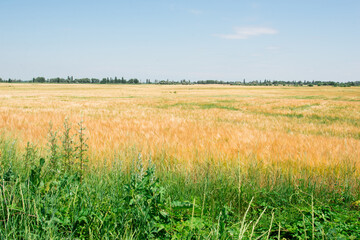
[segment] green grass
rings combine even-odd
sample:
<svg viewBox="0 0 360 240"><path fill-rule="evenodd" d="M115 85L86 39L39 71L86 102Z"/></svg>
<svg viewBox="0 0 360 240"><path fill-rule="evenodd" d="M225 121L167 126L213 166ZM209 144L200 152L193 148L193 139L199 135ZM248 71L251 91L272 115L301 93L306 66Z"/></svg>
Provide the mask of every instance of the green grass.
<svg viewBox="0 0 360 240"><path fill-rule="evenodd" d="M324 124L328 125L334 123L344 123L356 127L360 126L358 119L349 117L347 118L340 117L336 116L323 115L313 114L306 114L294 112L288 113L264 112L266 111L253 111L249 112L246 113L249 113L261 115L273 117L284 117L289 118L300 119L305 122L319 124Z"/></svg>
<svg viewBox="0 0 360 240"><path fill-rule="evenodd" d="M328 97L321 95L312 95L308 96L286 96L282 98L291 99L309 99L320 100L337 101L354 102L359 102L360 100L358 99L349 98L343 97Z"/></svg>
<svg viewBox="0 0 360 240"><path fill-rule="evenodd" d="M308 104L297 106L293 106L277 107L273 107L273 109L281 109L286 110L297 111L301 111L312 108L313 106L317 106L321 105L318 103L314 103L316 104Z"/></svg>
<svg viewBox="0 0 360 240"><path fill-rule="evenodd" d="M171 168L169 159L151 159L137 154L135 149L131 150L132 154L119 154L110 164L100 160L97 166L88 161L86 140L81 123L76 127L78 135L71 135L69 130L73 127L65 122L64 129L58 132L49 130L49 142L46 149L41 149L29 143L24 152L18 152L16 141L0 138L0 154L0 239L7 239L356 239L360 238L359 206L353 203L360 199L360 181L355 172L355 164L347 163L339 168L324 169L320 176L319 171L310 167L301 169L301 178L294 178L292 174L275 165L267 165L255 157L249 166L235 165L223 166L209 159L189 170ZM133 158L130 164L126 164L129 157Z"/></svg>
<svg viewBox="0 0 360 240"><path fill-rule="evenodd" d="M212 103L198 103L190 102L187 102L183 103L167 104L156 106L156 108L165 109L176 107L180 107L182 109L187 109L191 110L200 109L222 109L236 111L240 110L236 108L235 107L222 104Z"/></svg>

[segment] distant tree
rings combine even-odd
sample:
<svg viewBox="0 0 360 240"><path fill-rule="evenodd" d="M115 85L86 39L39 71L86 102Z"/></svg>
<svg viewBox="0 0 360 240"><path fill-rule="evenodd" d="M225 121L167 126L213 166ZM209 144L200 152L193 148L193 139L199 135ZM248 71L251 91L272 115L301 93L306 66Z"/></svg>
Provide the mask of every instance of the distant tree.
<svg viewBox="0 0 360 240"><path fill-rule="evenodd" d="M36 83L45 83L46 80L45 77L35 77L37 78L33 78L33 82Z"/></svg>
<svg viewBox="0 0 360 240"><path fill-rule="evenodd" d="M100 80L95 78L91 78L91 83L99 83L100 81Z"/></svg>
<svg viewBox="0 0 360 240"><path fill-rule="evenodd" d="M90 83L90 79L88 78L82 78L80 79L75 79L75 82L80 83Z"/></svg>

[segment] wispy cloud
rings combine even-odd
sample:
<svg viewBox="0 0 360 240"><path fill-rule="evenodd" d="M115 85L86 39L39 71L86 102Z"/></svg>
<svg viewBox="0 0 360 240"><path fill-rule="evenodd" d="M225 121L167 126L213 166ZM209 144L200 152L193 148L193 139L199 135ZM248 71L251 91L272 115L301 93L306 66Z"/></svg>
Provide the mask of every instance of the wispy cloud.
<svg viewBox="0 0 360 240"><path fill-rule="evenodd" d="M261 6L260 3L251 3L251 7L255 9L260 7Z"/></svg>
<svg viewBox="0 0 360 240"><path fill-rule="evenodd" d="M272 50L270 51L278 50L281 48L277 46L269 46L265 48L268 50Z"/></svg>
<svg viewBox="0 0 360 240"><path fill-rule="evenodd" d="M201 10L193 9L189 9L188 12L194 15L201 15L203 12Z"/></svg>
<svg viewBox="0 0 360 240"><path fill-rule="evenodd" d="M277 34L278 32L277 30L272 28L258 27L246 27L242 28L235 28L235 33L233 34L221 34L216 36L226 39L246 39L250 37L262 35L268 35Z"/></svg>

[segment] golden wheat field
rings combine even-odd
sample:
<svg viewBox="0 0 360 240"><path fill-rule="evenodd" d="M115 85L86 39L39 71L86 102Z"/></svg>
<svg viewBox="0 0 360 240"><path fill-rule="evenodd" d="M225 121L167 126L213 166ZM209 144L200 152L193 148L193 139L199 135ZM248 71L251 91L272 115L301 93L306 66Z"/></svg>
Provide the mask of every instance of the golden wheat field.
<svg viewBox="0 0 360 240"><path fill-rule="evenodd" d="M193 164L209 160L218 164L226 164L236 161L246 162L250 159L257 159L266 164L278 164L295 168L299 166L335 166L350 162L358 165L360 158L360 88L312 87L262 87L213 85L181 85L177 86L143 85L78 85L26 84L0 84L0 133L7 137L16 138L20 146L24 146L29 141L45 147L50 121L55 129L61 129L66 117L73 125L73 129L82 118L87 129L89 152L93 159L112 159L114 155L131 149L151 155L154 161L161 158L173 163L173 167L183 167L190 168Z"/></svg>

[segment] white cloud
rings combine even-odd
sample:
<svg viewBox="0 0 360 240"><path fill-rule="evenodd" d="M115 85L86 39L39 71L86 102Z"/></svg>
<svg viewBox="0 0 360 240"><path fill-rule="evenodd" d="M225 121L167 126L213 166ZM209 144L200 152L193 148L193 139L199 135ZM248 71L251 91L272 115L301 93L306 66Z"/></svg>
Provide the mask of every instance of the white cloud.
<svg viewBox="0 0 360 240"><path fill-rule="evenodd" d="M255 53L250 55L253 57L262 57L264 55L257 53Z"/></svg>
<svg viewBox="0 0 360 240"><path fill-rule="evenodd" d="M218 36L225 39L246 39L253 36L278 34L277 33L279 32L277 30L272 28L256 27L247 27L243 28L235 28L235 33L233 34L226 34L216 35Z"/></svg>
<svg viewBox="0 0 360 240"><path fill-rule="evenodd" d="M203 12L199 10L194 9L190 9L189 11L188 9L188 12L194 15L201 15Z"/></svg>
<svg viewBox="0 0 360 240"><path fill-rule="evenodd" d="M261 6L260 3L253 3L252 2L251 7L255 9L260 7Z"/></svg>
<svg viewBox="0 0 360 240"><path fill-rule="evenodd" d="M269 46L265 49L270 50L278 50L281 48L277 46Z"/></svg>

